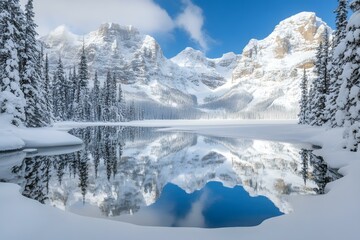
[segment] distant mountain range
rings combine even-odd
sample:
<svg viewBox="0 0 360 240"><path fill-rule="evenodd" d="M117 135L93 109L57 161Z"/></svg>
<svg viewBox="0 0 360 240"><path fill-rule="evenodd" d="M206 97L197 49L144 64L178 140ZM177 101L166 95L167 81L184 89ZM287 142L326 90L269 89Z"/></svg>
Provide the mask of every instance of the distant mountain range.
<svg viewBox="0 0 360 240"><path fill-rule="evenodd" d="M305 67L310 79L314 79L313 69L316 49L326 28L331 31L327 24L311 12L302 12L279 23L268 37L262 40L251 39L241 54L227 53L220 58L214 59L209 59L200 51L191 48L187 48L172 59L167 59L163 54L160 46L153 37L141 34L137 29L108 23L101 25L99 29L84 36L79 36L70 32L62 25L46 36L41 38L47 48L51 68L54 69L60 55L65 66L69 69L78 63L81 49L84 41L91 73L98 71L100 77L104 78L108 70L116 72L123 86L126 101L135 103L137 108L142 110L145 118L184 118L217 117L270 118L295 118L298 110L298 103L300 96L300 81Z"/></svg>

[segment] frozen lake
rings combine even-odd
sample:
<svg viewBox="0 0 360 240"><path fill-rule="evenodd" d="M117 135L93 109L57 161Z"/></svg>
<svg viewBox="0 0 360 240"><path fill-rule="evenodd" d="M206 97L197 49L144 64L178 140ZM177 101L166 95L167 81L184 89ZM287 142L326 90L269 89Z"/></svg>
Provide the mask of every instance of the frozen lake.
<svg viewBox="0 0 360 240"><path fill-rule="evenodd" d="M23 195L49 205L81 215L152 226L199 227L211 228L241 226L256 226L266 219L288 213L292 211L287 199L292 195L302 195L323 194L327 183L340 177L335 170L328 167L322 158L313 154L310 146L258 140L204 136L189 132L160 132L150 128L118 127L91 127L73 130L73 134L83 139L85 143L83 149L75 148L40 149L34 151L0 154L2 166L0 181L20 184Z"/></svg>

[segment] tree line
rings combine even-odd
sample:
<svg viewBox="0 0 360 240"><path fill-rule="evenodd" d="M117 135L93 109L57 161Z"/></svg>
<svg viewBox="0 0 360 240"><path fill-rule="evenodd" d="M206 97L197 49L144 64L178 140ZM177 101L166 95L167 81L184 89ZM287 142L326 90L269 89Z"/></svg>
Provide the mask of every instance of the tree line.
<svg viewBox="0 0 360 240"><path fill-rule="evenodd" d="M326 29L321 42L317 49L315 65L315 72L317 77L310 85L305 69L301 83L301 94L299 120L299 124L305 124L313 126L326 126L331 128L344 127L344 132L343 136L345 140L343 147L352 151L357 151L360 141L360 37L360 24L359 20L360 12L360 0L354 0L349 5L347 0L338 0L338 6L335 11L336 15L336 29L330 42L330 35ZM348 8L349 6L353 13L348 20Z"/></svg>
<svg viewBox="0 0 360 240"><path fill-rule="evenodd" d="M34 19L33 0L28 0L23 11L18 0L0 0L0 7L0 92L0 114L8 119L14 126L39 127L49 126L55 121L73 120L78 121L115 121L134 120L138 115L133 104L126 108L122 91L121 84L117 82L117 77L109 71L102 88L96 72L93 78L94 88L89 87L90 78L84 45L82 49L78 65L71 70L67 77L60 57L55 71L50 75L48 56L44 52L42 45L37 39L36 25Z"/></svg>
<svg viewBox="0 0 360 240"><path fill-rule="evenodd" d="M80 61L77 70L75 66L66 76L61 58L59 58L54 75L52 85L50 88L53 92L49 94L52 102L50 111L54 114L52 117L55 121L65 121L69 120L80 121L123 121L128 118L124 116L133 116L132 112L135 111L131 108L126 108L122 90L121 84L117 82L117 76L109 71L108 72L102 88L99 80L97 72L95 72L93 79L94 86L90 90L89 83L89 71L88 69L86 55L84 45L81 52ZM46 56L45 66L48 66L48 59ZM48 72L44 75L48 76Z"/></svg>

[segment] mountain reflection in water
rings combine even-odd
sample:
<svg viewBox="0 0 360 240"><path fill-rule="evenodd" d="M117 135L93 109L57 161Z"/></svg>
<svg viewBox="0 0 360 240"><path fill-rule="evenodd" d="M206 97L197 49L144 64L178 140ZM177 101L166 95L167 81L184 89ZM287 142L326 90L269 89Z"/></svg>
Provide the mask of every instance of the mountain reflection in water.
<svg viewBox="0 0 360 240"><path fill-rule="evenodd" d="M328 167L322 158L313 154L311 150L302 149L292 144L256 140L223 138L203 136L191 133L158 132L148 128L102 127L89 127L81 129L75 129L72 133L83 139L85 143L82 149L71 148L39 150L39 152L31 155L21 152L0 155L1 164L0 181L19 183L23 195L49 205L82 215L123 221L146 225L208 227L250 226L257 225L267 218L277 216L292 210L287 201L287 195L304 194L324 194L326 183L341 177L335 170Z"/></svg>

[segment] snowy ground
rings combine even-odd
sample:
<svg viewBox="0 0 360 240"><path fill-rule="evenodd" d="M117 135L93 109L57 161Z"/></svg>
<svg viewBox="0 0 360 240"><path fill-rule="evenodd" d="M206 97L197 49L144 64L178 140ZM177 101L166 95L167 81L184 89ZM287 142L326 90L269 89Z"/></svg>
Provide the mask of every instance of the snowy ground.
<svg viewBox="0 0 360 240"><path fill-rule="evenodd" d="M76 145L82 144L82 140L70 134L65 131L58 130L53 128L20 128L10 125L1 119L0 120L0 152L3 151L17 150L25 148L53 147Z"/></svg>
<svg viewBox="0 0 360 240"><path fill-rule="evenodd" d="M327 131L322 128L317 128L298 126L293 122L283 121L278 122L260 121L251 122L245 121L204 121L150 121L127 123L121 125L160 127L167 127L166 131L180 130L185 131L194 131L206 135L262 139L279 141L308 142L324 147L315 154L324 156L326 161L333 167L338 167L344 177L328 185L328 193L324 195L312 196L297 196L290 199L294 212L290 214L267 220L258 227L211 229L151 227L137 226L125 223L79 216L47 206L21 196L18 185L0 183L0 229L1 239L113 239L117 238L126 239L182 239L257 239L341 239L354 240L360 237L360 189L357 185L360 181L360 153L350 153L341 149L341 129ZM63 129L81 125L70 123L57 124L56 128Z"/></svg>

